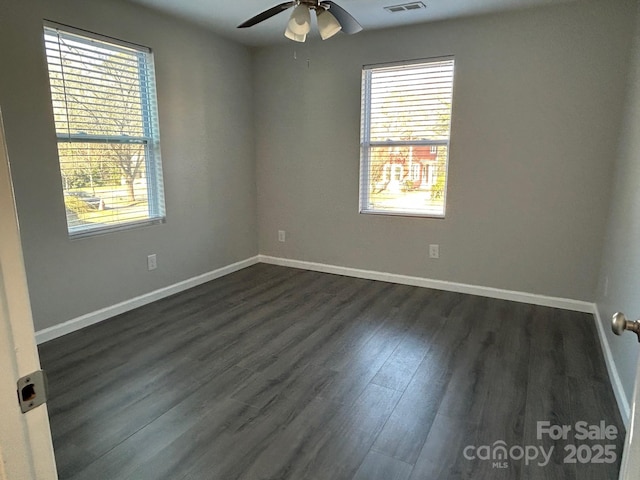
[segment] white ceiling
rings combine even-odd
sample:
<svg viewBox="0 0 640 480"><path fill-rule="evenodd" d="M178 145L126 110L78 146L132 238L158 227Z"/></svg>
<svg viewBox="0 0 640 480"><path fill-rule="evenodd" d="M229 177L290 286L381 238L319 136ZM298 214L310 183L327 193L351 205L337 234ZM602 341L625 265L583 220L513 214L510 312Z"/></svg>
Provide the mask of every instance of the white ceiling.
<svg viewBox="0 0 640 480"><path fill-rule="evenodd" d="M290 10L279 14L251 28L237 29L237 25L261 12L287 0L129 0L202 24L227 37L244 44L256 46L281 42L290 42L283 35ZM407 3L412 0L333 0L358 20L361 25L367 30L460 17L477 14L524 8L541 5L558 3L571 0L422 0L426 7L425 9L395 13L390 13L382 7Z"/></svg>

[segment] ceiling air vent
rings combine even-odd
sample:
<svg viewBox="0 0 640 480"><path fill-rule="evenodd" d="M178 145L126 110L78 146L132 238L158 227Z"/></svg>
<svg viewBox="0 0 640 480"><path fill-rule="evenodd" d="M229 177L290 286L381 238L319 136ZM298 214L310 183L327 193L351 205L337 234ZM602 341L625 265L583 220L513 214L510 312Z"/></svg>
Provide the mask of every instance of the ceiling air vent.
<svg viewBox="0 0 640 480"><path fill-rule="evenodd" d="M395 13L405 11L409 11L427 8L423 2L412 2L398 5L384 7L388 12Z"/></svg>

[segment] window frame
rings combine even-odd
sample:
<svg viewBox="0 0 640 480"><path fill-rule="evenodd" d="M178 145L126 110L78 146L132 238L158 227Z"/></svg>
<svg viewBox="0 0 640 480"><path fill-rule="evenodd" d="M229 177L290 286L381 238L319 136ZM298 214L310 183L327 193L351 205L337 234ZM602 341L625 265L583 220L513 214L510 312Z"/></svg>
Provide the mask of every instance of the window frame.
<svg viewBox="0 0 640 480"><path fill-rule="evenodd" d="M115 145L141 145L144 152L145 177L146 181L147 217L138 219L118 221L97 227L75 226L70 225L66 214L67 229L69 238L74 239L88 237L145 226L166 223L166 215L160 143L159 115L156 88L155 63L152 49L146 46L47 20L43 20L43 35L48 77L51 95L51 103L55 129L58 159L61 181L64 182L60 152L60 144L77 144ZM138 57L138 87L140 91L140 111L143 129L143 135L124 135L73 133L68 128L66 132L59 130L55 117L52 79L46 43L48 35L74 40L80 37L79 41L89 44L93 40L108 45L108 50L111 54L120 52ZM63 89L67 87L63 75ZM65 98L64 105L69 104Z"/></svg>
<svg viewBox="0 0 640 480"><path fill-rule="evenodd" d="M446 218L447 192L448 188L451 135L453 112L453 102L455 87L455 59L454 55L443 56L366 65L362 66L361 93L361 120L360 143L359 207L359 213L370 215L397 216L425 218L442 219ZM371 108L372 72L377 69L417 66L444 61L452 61L451 106L449 114L449 131L447 140L371 141ZM431 146L431 152L434 147L444 146L447 150L445 164L445 181L443 191L443 203L442 214L403 210L385 210L369 208L369 178L370 156L371 149L377 147L393 147L396 146ZM430 171L432 166L428 166Z"/></svg>

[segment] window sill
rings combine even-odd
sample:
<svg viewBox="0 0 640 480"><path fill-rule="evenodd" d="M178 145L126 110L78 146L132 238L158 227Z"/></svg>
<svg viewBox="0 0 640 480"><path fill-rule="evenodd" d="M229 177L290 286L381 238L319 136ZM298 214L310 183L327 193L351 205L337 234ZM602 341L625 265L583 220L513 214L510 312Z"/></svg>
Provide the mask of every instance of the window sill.
<svg viewBox="0 0 640 480"><path fill-rule="evenodd" d="M157 218L114 225L92 229L84 230L69 231L68 234L70 240L76 240L118 232L147 226L162 224L166 223L166 217Z"/></svg>
<svg viewBox="0 0 640 480"><path fill-rule="evenodd" d="M392 216L413 217L424 218L439 219L441 220L445 219L445 214L440 214L424 212L397 211L378 210L362 209L358 212L361 214L373 215L386 216Z"/></svg>

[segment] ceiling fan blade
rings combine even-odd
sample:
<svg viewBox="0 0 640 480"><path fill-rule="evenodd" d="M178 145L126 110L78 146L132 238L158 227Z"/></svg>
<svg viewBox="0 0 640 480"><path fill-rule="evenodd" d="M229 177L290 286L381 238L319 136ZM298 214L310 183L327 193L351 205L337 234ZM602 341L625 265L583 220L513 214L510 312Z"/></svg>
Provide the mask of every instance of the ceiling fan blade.
<svg viewBox="0 0 640 480"><path fill-rule="evenodd" d="M267 10L255 16L241 24L236 28L247 28L255 25L274 16L279 13L288 9L296 5L295 1L288 2L282 3Z"/></svg>
<svg viewBox="0 0 640 480"><path fill-rule="evenodd" d="M348 34L354 34L360 32L363 28L348 12L334 2L329 0L325 1L321 1L321 5L329 5L329 10L342 26L342 31Z"/></svg>

